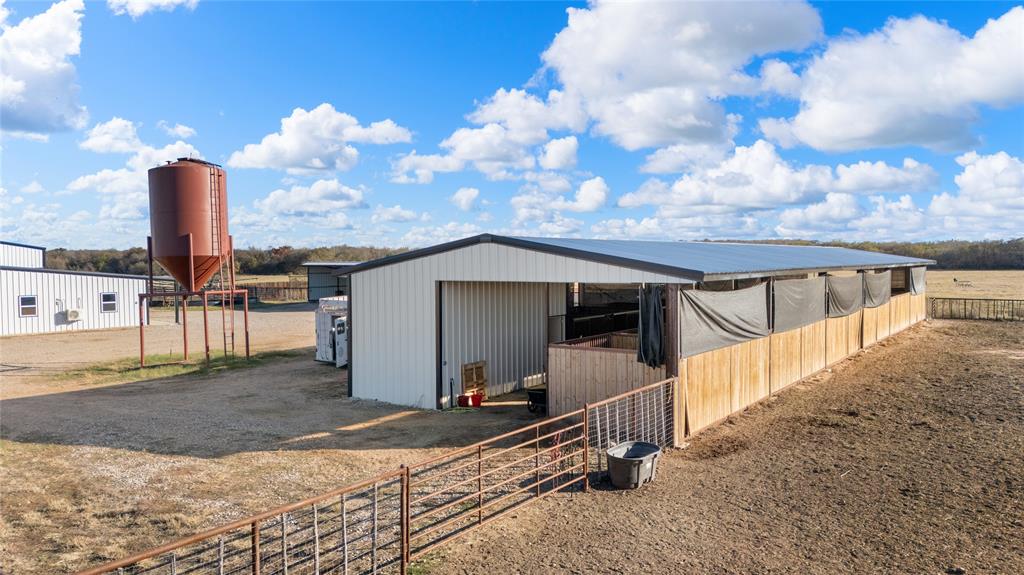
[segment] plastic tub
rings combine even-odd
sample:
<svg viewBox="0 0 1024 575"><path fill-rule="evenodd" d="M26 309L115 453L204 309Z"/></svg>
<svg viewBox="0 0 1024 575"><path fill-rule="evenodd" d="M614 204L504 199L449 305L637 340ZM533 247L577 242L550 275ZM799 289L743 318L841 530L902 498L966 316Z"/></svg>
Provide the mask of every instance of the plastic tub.
<svg viewBox="0 0 1024 575"><path fill-rule="evenodd" d="M635 489L655 478L657 461L661 454L661 448L655 444L646 442L632 441L622 443L610 448L606 451L609 475L612 485L620 489Z"/></svg>

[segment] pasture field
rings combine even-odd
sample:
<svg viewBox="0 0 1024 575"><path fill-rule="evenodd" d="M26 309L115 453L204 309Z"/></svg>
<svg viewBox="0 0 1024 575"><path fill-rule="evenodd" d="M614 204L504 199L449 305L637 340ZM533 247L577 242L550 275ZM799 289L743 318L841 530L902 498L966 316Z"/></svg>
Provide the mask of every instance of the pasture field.
<svg viewBox="0 0 1024 575"><path fill-rule="evenodd" d="M928 270L926 276L928 297L967 298L1018 299L1024 299L1024 270ZM954 283L954 277L960 284Z"/></svg>

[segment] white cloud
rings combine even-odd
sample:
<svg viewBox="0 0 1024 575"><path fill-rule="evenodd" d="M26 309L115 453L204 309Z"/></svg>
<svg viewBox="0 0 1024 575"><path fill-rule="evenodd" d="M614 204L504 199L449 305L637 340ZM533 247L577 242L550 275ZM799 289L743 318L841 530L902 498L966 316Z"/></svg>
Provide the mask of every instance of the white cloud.
<svg viewBox="0 0 1024 575"><path fill-rule="evenodd" d="M544 147L543 152L539 159L540 166L547 170L558 170L574 167L577 161L578 142L576 136L570 136L562 138L550 140Z"/></svg>
<svg viewBox="0 0 1024 575"><path fill-rule="evenodd" d="M178 123L171 125L167 122L161 119L157 124L167 135L182 139L188 139L195 136L197 132L194 128Z"/></svg>
<svg viewBox="0 0 1024 575"><path fill-rule="evenodd" d="M597 2L586 8L569 8L569 21L542 56L547 67L556 73L566 93L580 98L589 116L596 120L595 131L629 150L685 143L718 142L728 140L728 119L719 101L723 96L756 93L759 83L742 70L757 55L802 48L822 35L821 21L815 9L803 2L769 3L699 3L667 2L638 5L624 2Z"/></svg>
<svg viewBox="0 0 1024 575"><path fill-rule="evenodd" d="M399 245L414 247L418 247L437 244L452 241L481 233L481 228L475 224L467 223L450 222L446 225L414 227L404 234L399 241Z"/></svg>
<svg viewBox="0 0 1024 575"><path fill-rule="evenodd" d="M287 215L319 214L329 211L365 207L362 190L346 186L335 179L328 180L318 180L309 186L292 186L289 190L279 189L273 191L264 198L255 201L254 206L265 213L276 215L280 214Z"/></svg>
<svg viewBox="0 0 1024 575"><path fill-rule="evenodd" d="M899 191L914 192L929 189L938 183L938 175L932 167L910 158L905 158L901 167L890 166L880 161L875 162L861 161L855 164L837 166L834 189L845 192L866 194L870 193Z"/></svg>
<svg viewBox="0 0 1024 575"><path fill-rule="evenodd" d="M658 174L677 173L693 169L710 167L722 161L735 146L732 139L738 132L738 126L743 117L736 114L729 114L727 118L726 139L721 141L676 144L659 149L647 156L645 164L640 168L641 172Z"/></svg>
<svg viewBox="0 0 1024 575"><path fill-rule="evenodd" d="M464 187L459 189L450 197L450 201L462 211L468 211L472 210L477 199L480 193L478 189L469 187Z"/></svg>
<svg viewBox="0 0 1024 575"><path fill-rule="evenodd" d="M0 19L0 109L4 131L40 139L47 133L81 129L88 121L87 109L78 103L77 71L69 58L79 55L81 40L81 21L84 9L83 0L65 0L52 5L43 13L24 19L12 26Z"/></svg>
<svg viewBox="0 0 1024 575"><path fill-rule="evenodd" d="M646 239L685 239L689 240L704 239L716 237L743 238L758 237L766 234L760 223L762 218L757 214L746 215L726 214L698 214L679 217L648 217L637 220L633 218L603 220L592 225L591 230L594 236L601 238Z"/></svg>
<svg viewBox="0 0 1024 575"><path fill-rule="evenodd" d="M378 206L374 211L371 217L371 222L375 224L389 222L394 222L399 223L413 221L421 218L417 212L403 208L399 205L395 205L390 207Z"/></svg>
<svg viewBox="0 0 1024 575"><path fill-rule="evenodd" d="M433 182L435 172L454 172L463 170L465 162L457 158L435 154L427 155L420 155L414 150L408 154L402 156L392 163L392 182L399 183L412 183L427 184Z"/></svg>
<svg viewBox="0 0 1024 575"><path fill-rule="evenodd" d="M138 137L135 124L119 117L115 117L108 121L97 124L87 132L87 138L78 144L80 148L100 153L127 153L136 151L144 146Z"/></svg>
<svg viewBox="0 0 1024 575"><path fill-rule="evenodd" d="M775 59L770 59L763 62L761 68L761 89L768 92L773 92L782 96L793 98L799 97L801 85L801 79L793 70L789 64Z"/></svg>
<svg viewBox="0 0 1024 575"><path fill-rule="evenodd" d="M169 161L182 157L202 158L200 152L190 144L179 141L158 149L144 144L127 160L126 167L117 169L106 169L76 178L66 186L67 191L78 192L91 190L99 193L102 197L100 215L101 219L126 220L137 220L146 217L148 205L148 169Z"/></svg>
<svg viewBox="0 0 1024 575"><path fill-rule="evenodd" d="M932 186L936 178L934 170L911 159L905 160L902 167L893 167L880 162L873 163L863 162L849 166L840 165L835 171L829 166L812 164L802 167L795 167L781 158L773 145L760 139L749 147L737 146L731 156L714 166L685 174L669 187L659 180L650 180L639 189L620 197L620 207L659 206L658 214L663 217L672 217L690 213L699 207L706 213L720 213L745 209L765 209L817 199L832 191L859 193L869 193L922 190Z"/></svg>
<svg viewBox="0 0 1024 575"><path fill-rule="evenodd" d="M552 203L552 207L557 210L563 210L577 212L591 212L596 211L604 206L610 190L602 177L596 177L583 182L575 193L572 201L565 200L564 198L559 198Z"/></svg>
<svg viewBox="0 0 1024 575"><path fill-rule="evenodd" d="M963 169L954 179L959 190L956 195L943 193L934 197L929 207L929 214L953 219L951 221L964 220L965 225L980 222L971 222L969 218L983 218L991 220L993 225L1000 224L1019 233L1024 232L1024 163L1018 158L1003 152L982 156L973 151L962 155L956 159Z"/></svg>
<svg viewBox="0 0 1024 575"><path fill-rule="evenodd" d="M819 203L811 204L805 207L787 209L781 212L776 230L779 235L785 237L816 237L821 230L837 230L845 227L849 221L861 214L861 209L855 196L845 193L832 192L827 194L825 200Z"/></svg>
<svg viewBox="0 0 1024 575"><path fill-rule="evenodd" d="M107 0L108 7L117 15L129 15L135 20L148 12L157 10L170 12L179 6L182 6L190 10L194 10L200 0Z"/></svg>
<svg viewBox="0 0 1024 575"><path fill-rule="evenodd" d="M300 174L334 170L347 170L354 166L358 159L358 151L350 143L386 144L411 141L411 132L390 120L386 120L363 126L351 115L338 111L330 104L324 103L309 111L297 107L290 116L282 119L280 131L265 136L259 144L248 144L240 151L233 152L228 161L228 166L238 168L272 168Z"/></svg>
<svg viewBox="0 0 1024 575"><path fill-rule="evenodd" d="M970 128L978 120L978 105L1003 106L1024 102L1024 7L1013 7L998 19L990 20L970 39L946 24L920 16L907 19L891 18L882 29L867 35L844 35L830 41L825 52L815 58L802 75L799 112L790 120L771 118L761 120L762 133L786 146L799 142L821 150L839 151L888 146L918 145L939 150L962 149L978 141Z"/></svg>
<svg viewBox="0 0 1024 575"><path fill-rule="evenodd" d="M37 181L33 180L33 181L26 185L22 187L19 191L25 194L36 194L40 193L45 192L44 186Z"/></svg>
<svg viewBox="0 0 1024 575"><path fill-rule="evenodd" d="M400 183L431 183L434 172L462 171L468 163L492 180L520 178L522 170L531 170L536 162L532 148L548 140L548 130L583 130L587 121L577 101L556 90L551 90L545 100L519 89L506 90L502 87L466 117L479 126L459 128L441 142L440 147L446 150L444 155L416 155L415 151L393 162L392 181ZM565 155L569 141L560 142L563 161L569 161Z"/></svg>

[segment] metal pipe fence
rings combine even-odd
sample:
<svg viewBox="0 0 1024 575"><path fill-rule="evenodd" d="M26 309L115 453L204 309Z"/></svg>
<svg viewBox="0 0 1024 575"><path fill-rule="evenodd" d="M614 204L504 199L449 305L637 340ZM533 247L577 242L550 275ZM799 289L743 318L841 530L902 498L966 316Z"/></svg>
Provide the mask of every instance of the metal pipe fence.
<svg viewBox="0 0 1024 575"><path fill-rule="evenodd" d="M77 575L325 575L374 575L380 573L406 573L409 562L516 509L554 493L588 491L592 476L599 479L608 466L603 451L623 441L645 441L671 447L674 435L673 409L677 379L669 379L598 402L564 415L550 418L364 481L227 524L124 559L83 571Z"/></svg>
<svg viewBox="0 0 1024 575"><path fill-rule="evenodd" d="M1014 321L1024 321L1024 300L1020 299L953 298L929 298L929 316L933 319L968 319Z"/></svg>
<svg viewBox="0 0 1024 575"><path fill-rule="evenodd" d="M674 406L676 390L676 379L668 379L602 401L587 405L587 430L588 448L591 452L590 459L591 482L602 479L607 472L607 449L627 441L644 441L666 448L673 446L675 429Z"/></svg>

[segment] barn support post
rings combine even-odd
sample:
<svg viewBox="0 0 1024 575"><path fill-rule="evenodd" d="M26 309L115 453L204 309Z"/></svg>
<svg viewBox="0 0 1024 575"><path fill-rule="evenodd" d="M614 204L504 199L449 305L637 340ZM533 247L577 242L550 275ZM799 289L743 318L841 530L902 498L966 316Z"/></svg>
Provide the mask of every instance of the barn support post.
<svg viewBox="0 0 1024 575"><path fill-rule="evenodd" d="M584 407L583 416L583 426L582 430L583 448L583 482L584 492L590 492L589 471L589 422L590 404L586 403Z"/></svg>
<svg viewBox="0 0 1024 575"><path fill-rule="evenodd" d="M154 290L154 278L152 248L152 236L147 236L147 253L148 275L147 293L153 294ZM151 325L151 319L148 313L146 315L146 323ZM141 314L141 307L140 312Z"/></svg>

